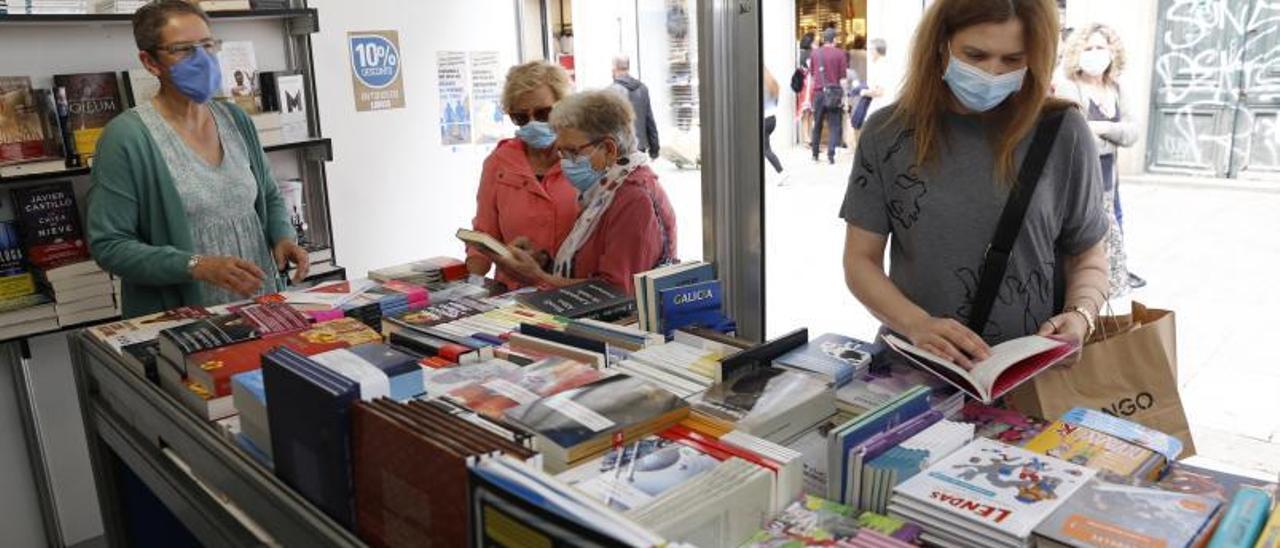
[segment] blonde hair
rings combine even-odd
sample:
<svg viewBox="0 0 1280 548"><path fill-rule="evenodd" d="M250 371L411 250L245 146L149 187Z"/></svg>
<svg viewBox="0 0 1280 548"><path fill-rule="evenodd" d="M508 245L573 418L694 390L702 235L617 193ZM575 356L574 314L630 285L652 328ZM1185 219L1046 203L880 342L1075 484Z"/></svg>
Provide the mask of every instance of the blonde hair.
<svg viewBox="0 0 1280 548"><path fill-rule="evenodd" d="M600 90L586 91L569 95L558 102L551 112L549 123L557 131L569 128L581 131L593 140L608 137L614 138L620 149L620 155L626 155L635 151L637 145L633 127L634 113L630 102L619 92L607 88Z"/></svg>
<svg viewBox="0 0 1280 548"><path fill-rule="evenodd" d="M511 112L514 102L521 96L545 85L550 89L555 100L559 101L571 92L571 83L567 72L560 66L543 61L531 61L511 67L507 73L501 98L503 111Z"/></svg>
<svg viewBox="0 0 1280 548"><path fill-rule="evenodd" d="M1057 8L1052 0L936 0L928 10L917 28L910 55L909 69L903 84L901 96L892 117L911 129L916 147L916 163L924 168L934 159L941 140L943 116L952 103L951 92L942 77L950 60L947 45L955 33L978 24L1004 22L1017 17L1023 27L1027 69L1022 88L996 109L982 115L989 128L988 137L994 151L996 178L1003 183L1013 185L1016 177L1014 157L1017 145L1036 125L1043 110L1058 110L1070 106L1064 101L1050 98L1050 86L1056 59L1058 28Z"/></svg>
<svg viewBox="0 0 1280 548"><path fill-rule="evenodd" d="M1082 70L1079 64L1080 55L1084 50L1090 38L1095 34L1101 34L1106 41L1111 54L1112 62L1103 75L1103 81L1108 84L1115 85L1119 75L1123 72L1126 62L1126 54L1119 35L1109 26L1099 23L1093 23L1072 33L1064 47L1062 63L1064 76L1072 80L1079 80Z"/></svg>

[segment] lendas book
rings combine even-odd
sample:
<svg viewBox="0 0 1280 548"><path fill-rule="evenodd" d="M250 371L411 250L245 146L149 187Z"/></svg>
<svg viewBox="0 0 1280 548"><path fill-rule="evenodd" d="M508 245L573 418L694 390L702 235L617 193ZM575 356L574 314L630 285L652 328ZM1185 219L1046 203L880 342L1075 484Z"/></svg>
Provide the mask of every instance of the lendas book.
<svg viewBox="0 0 1280 548"><path fill-rule="evenodd" d="M1096 474L1091 469L986 439L978 439L895 488L889 513L917 519L928 530L949 529L960 535L958 528L991 538L991 544L1010 545L1026 545L1033 529L1058 508Z"/></svg>
<svg viewBox="0 0 1280 548"><path fill-rule="evenodd" d="M968 371L949 360L915 346L903 339L887 333L883 338L889 346L915 364L937 375L973 397L988 404L1004 395L1042 371L1075 353L1080 347L1057 339L1032 335L1007 341L991 347L991 357L975 363Z"/></svg>

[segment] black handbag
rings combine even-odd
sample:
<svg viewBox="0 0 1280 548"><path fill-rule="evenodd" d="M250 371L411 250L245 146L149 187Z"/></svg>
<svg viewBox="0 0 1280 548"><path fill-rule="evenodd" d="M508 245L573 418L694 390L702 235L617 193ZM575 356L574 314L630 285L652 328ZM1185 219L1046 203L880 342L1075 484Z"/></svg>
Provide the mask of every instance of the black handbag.
<svg viewBox="0 0 1280 548"><path fill-rule="evenodd" d="M806 75L803 68L797 68L793 73L790 80L790 88L795 93L800 93L803 89Z"/></svg>

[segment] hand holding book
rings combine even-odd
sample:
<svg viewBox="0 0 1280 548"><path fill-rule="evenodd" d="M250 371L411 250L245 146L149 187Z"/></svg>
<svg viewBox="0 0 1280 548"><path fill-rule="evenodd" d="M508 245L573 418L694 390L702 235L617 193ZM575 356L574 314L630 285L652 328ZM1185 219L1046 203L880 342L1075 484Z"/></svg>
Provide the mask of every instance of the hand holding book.
<svg viewBox="0 0 1280 548"><path fill-rule="evenodd" d="M983 339L963 324L953 319L927 316L908 325L905 334L915 346L952 362L967 370L973 369L976 362L984 360L991 356L991 349Z"/></svg>

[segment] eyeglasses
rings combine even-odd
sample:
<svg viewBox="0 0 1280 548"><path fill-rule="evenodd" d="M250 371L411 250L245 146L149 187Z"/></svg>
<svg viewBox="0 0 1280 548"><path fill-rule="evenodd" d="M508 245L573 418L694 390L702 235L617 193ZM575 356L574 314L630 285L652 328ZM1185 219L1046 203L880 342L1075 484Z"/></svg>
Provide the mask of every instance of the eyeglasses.
<svg viewBox="0 0 1280 548"><path fill-rule="evenodd" d="M581 157L586 149L596 146L603 142L608 137L597 139L577 147L557 147L557 153L561 159L571 159Z"/></svg>
<svg viewBox="0 0 1280 548"><path fill-rule="evenodd" d="M153 51L162 51L167 53L180 59L185 59L194 54L197 48L203 48L207 53L214 54L220 52L223 42L221 39L210 38L190 43L183 43L164 46L157 46Z"/></svg>
<svg viewBox="0 0 1280 548"><path fill-rule="evenodd" d="M552 107L543 107L522 112L512 112L508 115L517 126L522 126L526 125L531 121L535 121L544 122L548 121Z"/></svg>

